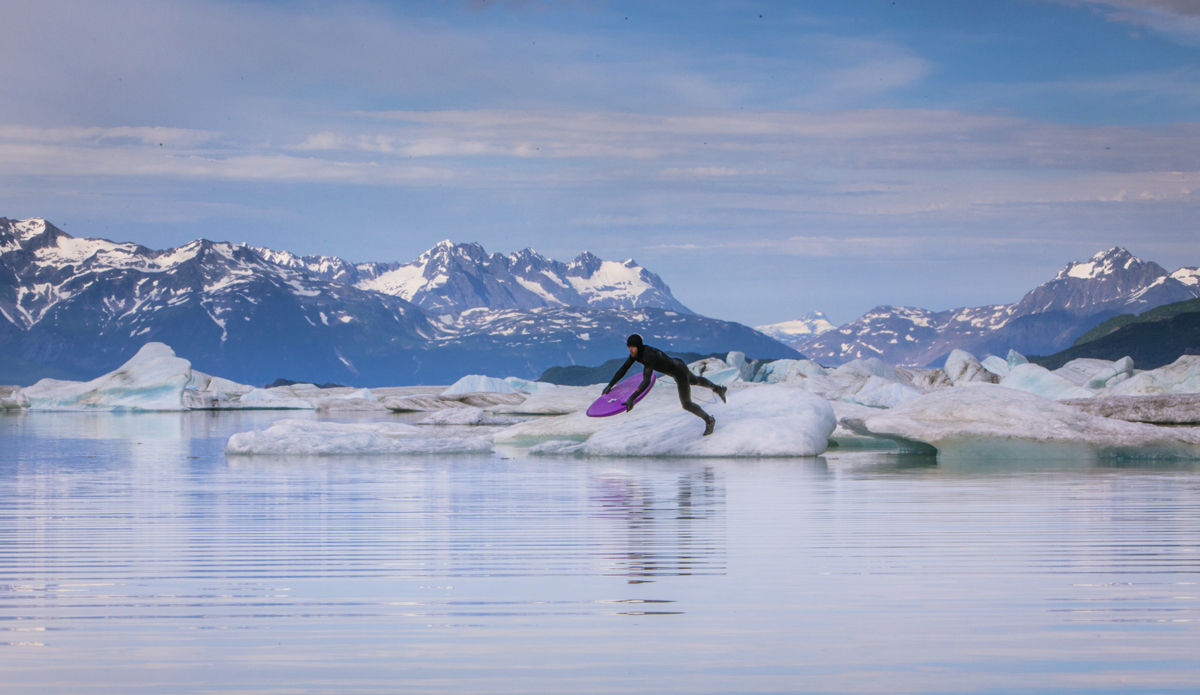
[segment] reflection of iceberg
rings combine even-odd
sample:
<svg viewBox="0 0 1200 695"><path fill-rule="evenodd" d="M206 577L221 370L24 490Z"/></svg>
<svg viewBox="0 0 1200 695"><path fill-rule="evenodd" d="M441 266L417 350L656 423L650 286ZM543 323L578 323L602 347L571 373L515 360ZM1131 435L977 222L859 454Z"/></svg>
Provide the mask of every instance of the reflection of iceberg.
<svg viewBox="0 0 1200 695"><path fill-rule="evenodd" d="M425 437L422 428L400 423L344 423L295 419L278 421L266 429L233 434L225 448L228 455L326 455L349 454L443 454L490 453L493 447L489 439L481 437Z"/></svg>
<svg viewBox="0 0 1200 695"><path fill-rule="evenodd" d="M1097 417L1038 396L998 386L981 384L973 387L942 390L889 410L858 419L846 419L844 424L865 434L897 437L927 444L937 448L940 459L1093 458L1200 458L1200 429L1164 428Z"/></svg>

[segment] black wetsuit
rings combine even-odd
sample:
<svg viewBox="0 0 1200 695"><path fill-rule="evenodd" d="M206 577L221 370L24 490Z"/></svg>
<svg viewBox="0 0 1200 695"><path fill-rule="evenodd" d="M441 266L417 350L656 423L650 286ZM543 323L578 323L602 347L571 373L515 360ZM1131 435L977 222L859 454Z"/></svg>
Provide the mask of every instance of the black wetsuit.
<svg viewBox="0 0 1200 695"><path fill-rule="evenodd" d="M672 377L676 383L681 404L684 409L707 421L710 416L690 399L690 385L700 385L715 391L718 387L707 379L692 374L685 363L680 359L670 357L661 351L648 345L642 345L638 350L637 357L630 356L613 377L605 391L609 390L621 380L636 361L644 365L642 384L626 402L633 403L649 386L652 371L656 371Z"/></svg>

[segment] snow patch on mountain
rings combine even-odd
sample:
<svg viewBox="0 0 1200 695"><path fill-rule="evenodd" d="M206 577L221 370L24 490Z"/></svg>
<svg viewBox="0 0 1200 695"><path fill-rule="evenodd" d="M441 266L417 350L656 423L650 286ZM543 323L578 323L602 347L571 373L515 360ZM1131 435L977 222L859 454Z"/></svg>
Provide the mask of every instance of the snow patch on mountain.
<svg viewBox="0 0 1200 695"><path fill-rule="evenodd" d="M822 334L837 328L822 311L815 311L804 315L799 319L772 324L756 326L755 329L786 344L792 345Z"/></svg>

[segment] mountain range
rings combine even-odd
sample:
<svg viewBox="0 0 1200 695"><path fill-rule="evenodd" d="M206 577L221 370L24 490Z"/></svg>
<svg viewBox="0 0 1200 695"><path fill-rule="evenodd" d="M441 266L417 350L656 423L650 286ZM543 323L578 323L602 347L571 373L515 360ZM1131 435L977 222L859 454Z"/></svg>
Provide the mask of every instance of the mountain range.
<svg viewBox="0 0 1200 695"><path fill-rule="evenodd" d="M439 243L414 262L352 264L334 257L316 257L203 239L173 249L155 250L136 244L73 237L43 219L13 220L0 218L0 383L29 384L41 377L88 379L120 365L148 341L165 342L203 371L251 384L281 378L371 386L451 382L468 373L484 373L535 377L548 367L566 364L599 364L624 352L624 338L636 331L664 349L704 354L739 349L757 357L796 357L792 349L745 326L695 315L673 297L661 278L633 262L608 262L586 253L566 264L545 258L528 249L506 256L486 253L478 244Z"/></svg>
<svg viewBox="0 0 1200 695"><path fill-rule="evenodd" d="M854 359L877 357L890 364L902 366L940 366L951 350L960 348L976 354L1005 355L1010 348L1025 354L1049 355L1069 347L1082 334L1107 319L1120 314L1138 314L1162 305L1200 297L1200 268L1182 268L1171 273L1157 263L1144 261L1117 246L1081 262L1068 263L1054 278L1032 290L1016 303L935 312L920 308L887 305L875 307L856 320L835 329L808 336L801 333L790 339L773 332L778 338L822 364L840 364Z"/></svg>

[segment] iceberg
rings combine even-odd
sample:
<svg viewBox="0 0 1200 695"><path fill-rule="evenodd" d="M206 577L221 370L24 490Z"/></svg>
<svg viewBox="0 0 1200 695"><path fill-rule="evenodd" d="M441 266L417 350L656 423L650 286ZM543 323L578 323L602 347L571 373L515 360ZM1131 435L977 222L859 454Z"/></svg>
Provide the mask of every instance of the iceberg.
<svg viewBox="0 0 1200 695"><path fill-rule="evenodd" d="M147 343L128 361L116 370L87 382L79 382L44 379L31 386L19 390L13 399L16 403L31 410L48 411L64 410L141 411L181 411L187 409L183 402L183 392L193 376L189 360L178 358L170 347L161 343Z"/></svg>
<svg viewBox="0 0 1200 695"><path fill-rule="evenodd" d="M897 381L892 381L879 376L871 376L863 386L852 395L843 397L842 400L871 407L888 408L916 399L923 395L921 391L907 384Z"/></svg>
<svg viewBox="0 0 1200 695"><path fill-rule="evenodd" d="M832 407L823 399L805 391L779 386L740 389L729 394L728 403L711 406L710 413L718 420L714 434L703 437L703 422L686 411L656 412L639 419L625 419L594 433L580 450L592 456L751 457L817 456L826 450L829 436L835 429L836 421Z"/></svg>
<svg viewBox="0 0 1200 695"><path fill-rule="evenodd" d="M442 395L457 395L482 392L503 393L518 393L518 390L503 379L481 375L468 375L461 378L442 393Z"/></svg>
<svg viewBox="0 0 1200 695"><path fill-rule="evenodd" d="M939 459L954 460L1075 459L1200 458L1200 428L1166 428L1099 417L1036 395L995 385L982 384L973 388L949 389L935 392L895 408L860 418L845 418L841 424L866 436L892 437L936 447Z"/></svg>
<svg viewBox="0 0 1200 695"><path fill-rule="evenodd" d="M1010 348L1005 360L1008 364L1010 370L1014 367L1020 364L1024 364L1028 363L1028 359L1023 355Z"/></svg>
<svg viewBox="0 0 1200 695"><path fill-rule="evenodd" d="M1094 392L1077 385L1061 375L1037 364L1027 363L1018 365L999 383L1003 387L1036 395L1053 400L1088 398L1094 395Z"/></svg>
<svg viewBox="0 0 1200 695"><path fill-rule="evenodd" d="M969 352L956 348L948 355L943 370L947 375L952 385L957 386L973 382L996 383L1000 380L996 375L986 370L978 360Z"/></svg>
<svg viewBox="0 0 1200 695"><path fill-rule="evenodd" d="M898 443L890 438L882 438L868 435L849 429L840 423L845 419L855 420L870 417L878 413L879 409L858 404L843 402L830 402L838 424L829 438L829 445L845 449L879 449L894 450L898 448Z"/></svg>
<svg viewBox="0 0 1200 695"><path fill-rule="evenodd" d="M266 429L233 434L227 442L226 455L353 455L376 454L443 454L488 453L492 452L492 443L485 437L425 437L422 428L400 423L344 423L310 420L285 419L276 422Z"/></svg>
<svg viewBox="0 0 1200 695"><path fill-rule="evenodd" d="M534 393L542 389L550 389L557 388L558 385L547 382L544 382L521 379L517 377L509 376L503 380L518 392L530 394Z"/></svg>
<svg viewBox="0 0 1200 695"><path fill-rule="evenodd" d="M1171 364L1155 369L1141 372L1117 384L1110 389L1110 395L1119 396L1136 396L1170 394L1200 393L1200 355L1184 355Z"/></svg>

